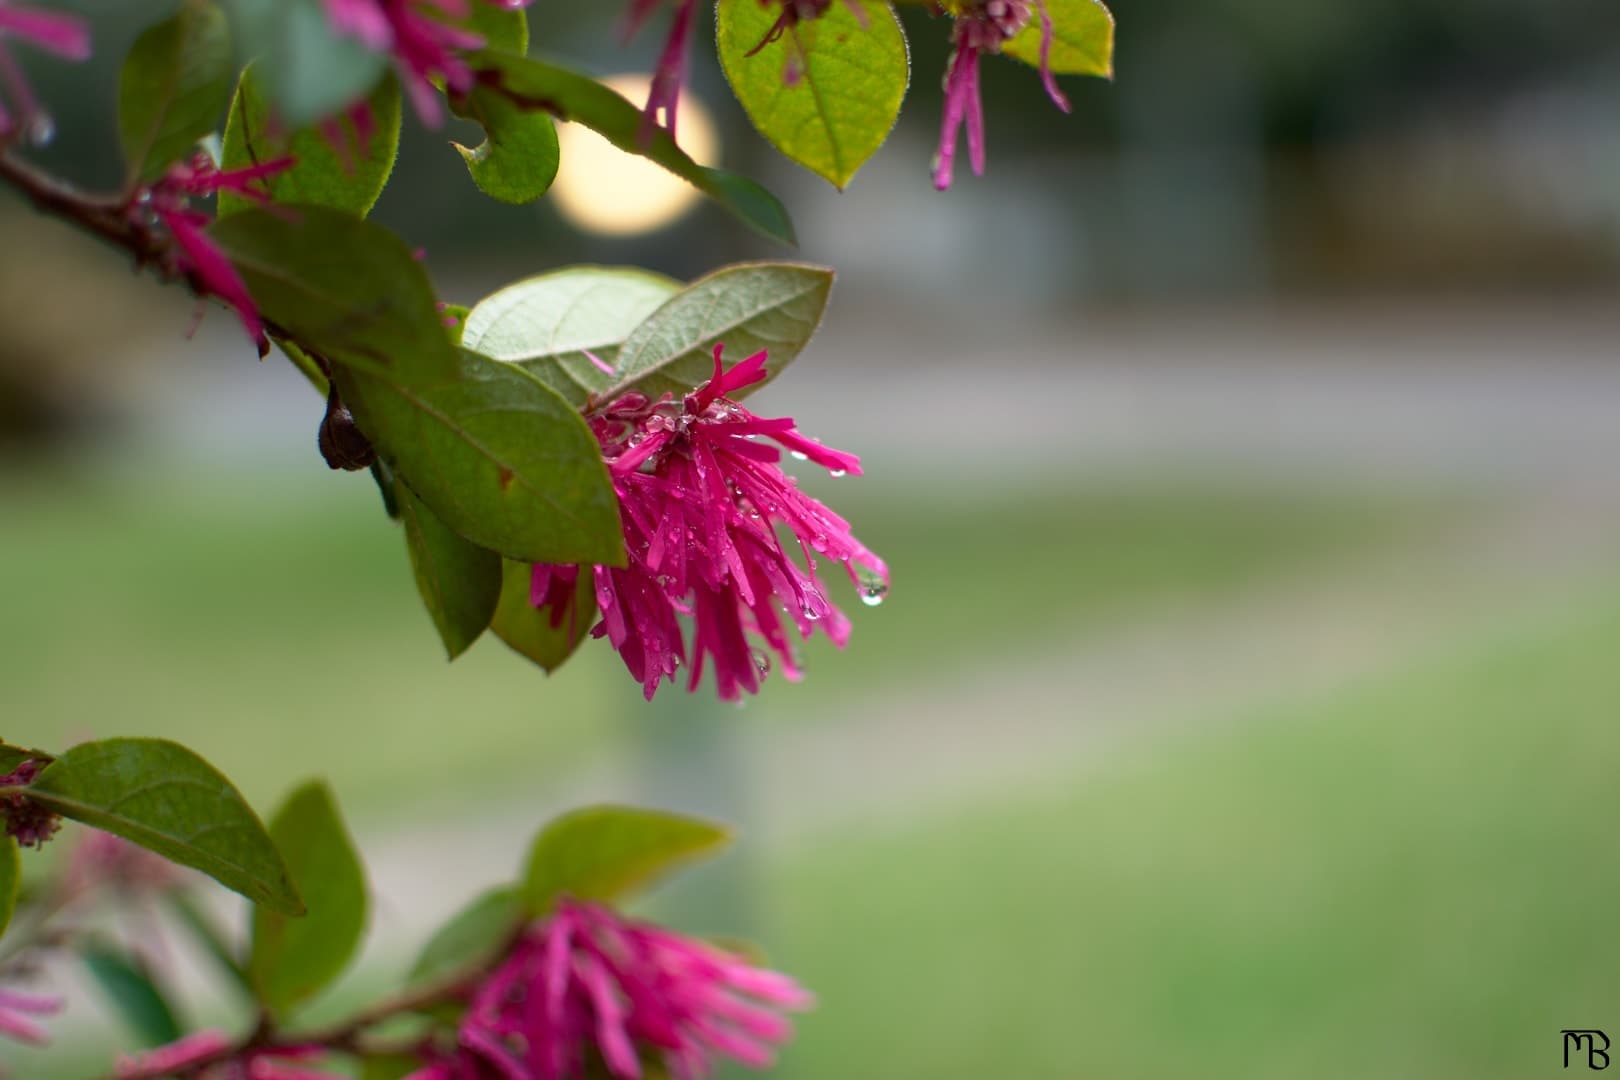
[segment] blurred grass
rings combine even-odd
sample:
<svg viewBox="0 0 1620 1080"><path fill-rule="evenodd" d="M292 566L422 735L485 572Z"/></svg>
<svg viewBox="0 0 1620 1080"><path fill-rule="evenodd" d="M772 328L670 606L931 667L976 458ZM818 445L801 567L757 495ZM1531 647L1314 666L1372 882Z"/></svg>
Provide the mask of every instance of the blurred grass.
<svg viewBox="0 0 1620 1080"><path fill-rule="evenodd" d="M1620 939L1612 932L1620 881L1611 828L1620 812L1620 587L1605 587L1562 627L1474 645L1466 658L1420 666L1346 695L1305 703L1113 759L1101 768L897 831L878 825L777 867L772 883L781 963L819 991L822 1007L805 1022L783 1076L912 1078L1069 1077L1525 1077L1559 1072L1561 1028L1620 1024Z"/></svg>
<svg viewBox="0 0 1620 1080"><path fill-rule="evenodd" d="M553 776L625 735L640 693L606 649L588 644L571 665L549 680L489 639L449 666L414 596L403 548L365 476L335 476L317 468L148 470L131 466L114 474L79 470L0 474L0 597L0 710L7 739L50 746L89 735L140 734L179 738L214 759L258 802L275 797L303 773L325 771L359 814L474 788L491 797ZM1151 612L1305 567L1403 534L1427 513L1386 501L1076 486L924 496L842 480L827 491L896 570L893 597L882 609L865 610L842 585L831 586L857 622L852 649L811 648L808 682L768 688L765 715L804 716L873 685L926 676L935 665L1044 645L1044 635Z"/></svg>

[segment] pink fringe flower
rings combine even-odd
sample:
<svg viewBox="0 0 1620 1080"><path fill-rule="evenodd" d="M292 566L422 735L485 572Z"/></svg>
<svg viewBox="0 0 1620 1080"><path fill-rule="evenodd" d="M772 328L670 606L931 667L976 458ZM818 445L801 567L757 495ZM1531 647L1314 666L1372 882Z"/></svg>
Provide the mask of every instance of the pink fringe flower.
<svg viewBox="0 0 1620 1080"><path fill-rule="evenodd" d="M328 1052L319 1045L292 1046L255 1050L232 1055L233 1040L222 1031L208 1030L189 1035L171 1044L138 1055L122 1057L118 1063L117 1075L121 1077L153 1077L175 1075L195 1075L201 1080L342 1080L340 1075L308 1069L304 1063L323 1057Z"/></svg>
<svg viewBox="0 0 1620 1080"><path fill-rule="evenodd" d="M695 690L709 661L714 665L719 696L728 701L757 692L770 660L752 644L757 639L776 654L788 679L800 677L790 632L806 640L818 627L841 648L848 642L850 622L828 599L815 570L818 556L842 564L868 604L879 603L889 587L887 566L853 536L849 523L805 493L779 468L783 449L839 475L860 473L859 459L802 436L791 418L768 419L755 416L726 396L766 378L763 350L725 371L717 345L713 379L678 403L668 393L655 402L637 392L626 393L589 417L602 446L620 505L628 566L591 568L602 618L592 634L608 639L649 698L689 658L679 616L690 616L694 626L689 687ZM539 565L532 570L531 601L549 609L554 626L571 617L576 568ZM792 534L805 559L801 568L776 533L780 524Z"/></svg>
<svg viewBox="0 0 1620 1080"><path fill-rule="evenodd" d="M49 1032L30 1017L56 1014L64 1007L64 1000L58 997L31 994L0 988L0 1033L17 1041L33 1045L45 1045L49 1040Z"/></svg>
<svg viewBox="0 0 1620 1080"><path fill-rule="evenodd" d="M942 192L952 185L959 130L966 126L970 162L975 175L982 175L985 167L985 134L979 75L979 56L985 52L998 53L1005 43L1022 31L1038 10L1041 20L1042 32L1040 72L1048 96L1064 113L1070 112L1070 104L1059 88L1048 64L1054 28L1043 0L969 0L956 15L953 33L954 48L946 72L944 114L939 148L934 165L934 187Z"/></svg>
<svg viewBox="0 0 1620 1080"><path fill-rule="evenodd" d="M407 1080L467 1080L491 1076L520 1080L570 1080L591 1075L589 1063L599 1060L615 1080L641 1080L644 1058L656 1059L675 1080L691 1080L708 1075L715 1057L728 1057L757 1070L774 1062L774 1048L792 1036L792 1025L782 1013L810 1008L815 999L787 976L755 967L715 947L651 925L629 921L600 906L564 900L551 918L531 931L475 992L461 1025L456 1053L433 1062Z"/></svg>
<svg viewBox="0 0 1620 1080"><path fill-rule="evenodd" d="M268 354L269 344L258 310L239 274L205 232L211 216L193 207L193 200L228 191L264 203L270 199L253 185L292 166L292 158L284 158L237 170L221 171L206 154L200 153L188 161L177 163L159 180L144 191L131 203L130 214L139 223L155 218L175 241L174 270L189 277L198 295L218 297L233 308L262 355Z"/></svg>
<svg viewBox="0 0 1620 1080"><path fill-rule="evenodd" d="M675 133L679 98L685 83L690 40L696 13L696 0L674 0L676 7L670 30L653 75L644 111L643 138L649 137L652 131L661 126L673 137ZM635 35L659 5L662 0L631 0L623 25L623 36L627 39Z"/></svg>
<svg viewBox="0 0 1620 1080"><path fill-rule="evenodd" d="M11 110L0 98L0 141L21 130L42 141L49 134L50 120L41 109L19 67L5 47L6 38L16 39L68 60L81 61L88 59L91 52L91 41L88 23L81 17L0 0L0 85L11 99Z"/></svg>
<svg viewBox="0 0 1620 1080"><path fill-rule="evenodd" d="M484 47L484 37L447 23L445 19L464 19L471 14L471 4L480 0L323 0L333 29L356 39L373 51L390 53L413 105L424 123L436 127L444 118L435 80L440 80L451 95L465 95L473 89L474 73L460 53ZM531 0L482 0L510 10L527 7Z"/></svg>
<svg viewBox="0 0 1620 1080"><path fill-rule="evenodd" d="M18 845L25 848L41 848L61 827L61 818L23 793L0 796L0 815L4 816L5 832L16 840ZM36 760L25 760L11 771L0 776L0 787L26 788L34 782L43 767Z"/></svg>

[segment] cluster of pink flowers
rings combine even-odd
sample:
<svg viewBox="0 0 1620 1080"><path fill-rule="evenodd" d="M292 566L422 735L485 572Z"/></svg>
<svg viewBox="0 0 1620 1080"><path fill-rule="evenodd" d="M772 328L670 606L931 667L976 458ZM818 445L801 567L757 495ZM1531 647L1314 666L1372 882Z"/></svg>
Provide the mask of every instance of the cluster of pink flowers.
<svg viewBox="0 0 1620 1080"><path fill-rule="evenodd" d="M0 795L0 815L4 816L5 832L24 848L39 848L60 830L61 818L23 793ZM9 772L0 776L0 788L26 788L36 780L43 767L39 762L26 759Z"/></svg>
<svg viewBox="0 0 1620 1080"><path fill-rule="evenodd" d="M727 952L657 927L625 920L600 906L564 901L551 918L530 932L476 990L460 1026L455 1051L440 1055L407 1080L478 1080L487 1076L515 1080L564 1080L591 1075L589 1064L599 1060L615 1080L641 1080L644 1057L652 1059L677 1080L690 1080L710 1074L713 1057L724 1056L756 1069L772 1065L775 1047L791 1036L792 1026L782 1013L810 1007L814 998L786 976L756 967Z"/></svg>
<svg viewBox="0 0 1620 1080"><path fill-rule="evenodd" d="M860 459L800 435L792 418L758 418L726 396L766 378L763 350L725 371L717 345L713 379L678 402L668 393L656 401L631 391L591 414L590 423L604 451L620 505L628 566L591 568L602 619L593 634L608 639L649 697L689 659L679 615L691 616L694 626L689 689L696 689L708 661L713 661L720 698L730 700L757 691L770 661L752 645L756 638L773 652L790 680L800 674L789 633L808 638L818 626L841 648L848 640L850 622L828 599L815 570L818 556L842 564L868 603L879 602L889 587L886 564L854 538L848 522L807 494L779 467L783 449L839 475L860 473ZM531 601L549 610L555 626L572 615L578 568L540 565L533 569ZM780 524L794 536L806 562L803 567L789 554L776 530Z"/></svg>
<svg viewBox="0 0 1620 1080"><path fill-rule="evenodd" d="M236 170L221 171L206 153L198 153L187 161L176 163L156 182L138 193L129 206L130 219L139 226L161 225L174 241L172 270L188 278L198 295L217 297L232 306L262 355L268 353L269 343L256 306L239 274L205 232L212 218L194 205L194 200L227 191L265 203L270 199L253 185L293 165L292 158L284 158Z"/></svg>
<svg viewBox="0 0 1620 1080"><path fill-rule="evenodd" d="M1044 87L1052 101L1065 113L1071 109L1068 101L1059 88L1048 64L1054 28L1043 0L969 0L956 15L953 31L954 46L945 77L945 102L941 138L934 168L934 186L942 191L951 187L960 129L966 126L970 162L975 175L982 175L985 167L985 134L979 75L979 58L984 52L994 53L1024 29L1038 11L1041 20L1042 34L1040 69Z"/></svg>
<svg viewBox="0 0 1620 1080"><path fill-rule="evenodd" d="M0 142L20 131L40 140L50 131L50 119L40 108L17 63L6 48L6 39L15 39L69 60L82 61L89 57L91 49L90 31L84 19L76 16L0 0L0 88L6 96L0 97Z"/></svg>
<svg viewBox="0 0 1620 1080"><path fill-rule="evenodd" d="M440 80L452 95L465 95L473 88L474 75L461 53L480 48L486 43L480 35L447 23L446 19L466 19L475 0L324 0L330 22L340 32L354 37L370 49L391 54L405 88L424 123L436 126L444 116L435 82ZM527 7L531 0L482 0L510 10Z"/></svg>

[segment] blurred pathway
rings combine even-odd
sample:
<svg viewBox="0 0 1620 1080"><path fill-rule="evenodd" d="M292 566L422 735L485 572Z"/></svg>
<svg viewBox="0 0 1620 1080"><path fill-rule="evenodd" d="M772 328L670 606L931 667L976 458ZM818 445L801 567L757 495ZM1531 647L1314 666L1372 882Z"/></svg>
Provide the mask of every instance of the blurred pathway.
<svg viewBox="0 0 1620 1080"><path fill-rule="evenodd" d="M1451 653L1460 643L1558 614L1579 601L1595 581L1620 579L1620 506L1584 501L1526 502L1320 576L1296 577L1185 611L1182 615L1052 644L1042 654L996 658L980 667L954 665L930 682L911 680L840 709L837 719L801 724L738 723L718 765L697 753L660 762L657 803L746 822L750 842L779 854L797 842L880 813L885 824L925 816L951 801L1049 777L1060 778L1142 740L1160 739L1207 721L1234 720L1269 704L1333 691L1388 669ZM381 903L373 954L408 948L479 887L510 877L532 827L547 814L583 803L648 799L644 775L629 767L601 767L526 800L521 813L482 815L474 832L458 821L400 819L362 838ZM742 770L745 807L705 786L714 769Z"/></svg>

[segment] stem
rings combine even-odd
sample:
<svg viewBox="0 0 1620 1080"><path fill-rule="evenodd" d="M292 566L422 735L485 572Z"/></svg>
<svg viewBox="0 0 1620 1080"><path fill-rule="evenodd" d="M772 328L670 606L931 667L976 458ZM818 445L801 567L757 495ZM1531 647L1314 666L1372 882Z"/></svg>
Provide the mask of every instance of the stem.
<svg viewBox="0 0 1620 1080"><path fill-rule="evenodd" d="M431 983L384 998L341 1021L324 1028L292 1033L278 1032L270 1015L262 1015L257 1028L232 1045L197 1060L178 1070L161 1066L123 1070L103 1080L161 1080L172 1076L194 1077L213 1066L242 1060L249 1055L317 1046L337 1052L358 1053L362 1051L361 1038L367 1030L393 1018L459 999L475 986L483 972L459 975L451 980Z"/></svg>

